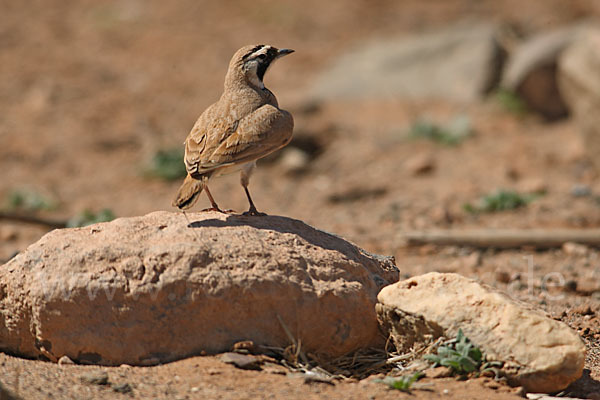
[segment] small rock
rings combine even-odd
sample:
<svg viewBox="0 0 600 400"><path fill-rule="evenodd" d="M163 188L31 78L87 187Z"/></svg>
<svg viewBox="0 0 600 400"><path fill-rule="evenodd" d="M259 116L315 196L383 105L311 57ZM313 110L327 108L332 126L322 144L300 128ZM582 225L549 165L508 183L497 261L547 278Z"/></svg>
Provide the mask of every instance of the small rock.
<svg viewBox="0 0 600 400"><path fill-rule="evenodd" d="M112 386L113 391L124 394L132 392L132 388L130 384L126 382L123 383L117 384L116 384Z"/></svg>
<svg viewBox="0 0 600 400"><path fill-rule="evenodd" d="M589 304L582 304L572 309L572 312L583 316L592 316L596 314Z"/></svg>
<svg viewBox="0 0 600 400"><path fill-rule="evenodd" d="M430 154L426 153L421 153L413 156L406 160L405 165L406 170L412 175L419 175L428 173L432 172L435 168L435 160Z"/></svg>
<svg viewBox="0 0 600 400"><path fill-rule="evenodd" d="M597 72L600 59L597 49L600 45L600 28L596 26L591 26L579 33L576 40L572 41L568 47L562 53L559 60L558 77L558 82L561 94L565 100L578 126L585 150L597 171L600 171L600 130L600 119L597 112L600 101L600 76Z"/></svg>
<svg viewBox="0 0 600 400"><path fill-rule="evenodd" d="M525 398L527 393L524 387L520 386L515 388L514 388L512 393L520 397L521 397Z"/></svg>
<svg viewBox="0 0 600 400"><path fill-rule="evenodd" d="M589 252L589 248L587 246L580 244L572 242L567 242L563 244L562 248L565 253L569 255L580 256L585 256L590 253Z"/></svg>
<svg viewBox="0 0 600 400"><path fill-rule="evenodd" d="M75 364L68 356L64 355L65 356L60 357L58 361L58 364L61 365L70 365Z"/></svg>
<svg viewBox="0 0 600 400"><path fill-rule="evenodd" d="M244 350L252 353L254 350L254 342L249 340L245 341L236 342L233 347L233 351L238 352L241 350Z"/></svg>
<svg viewBox="0 0 600 400"><path fill-rule="evenodd" d="M282 375L286 375L288 371L285 367L279 364L269 362L265 362L262 367L263 371L268 373Z"/></svg>
<svg viewBox="0 0 600 400"><path fill-rule="evenodd" d="M442 366L438 367L429 369L424 372L426 378L436 379L441 378L446 378L452 376L452 370L447 367Z"/></svg>
<svg viewBox="0 0 600 400"><path fill-rule="evenodd" d="M303 172L308 168L310 161L310 155L304 151L298 148L294 147L291 147L284 149L279 161L279 164L285 173L291 174L295 174Z"/></svg>
<svg viewBox="0 0 600 400"><path fill-rule="evenodd" d="M383 329L392 333L392 339L397 348L403 348L406 344L406 336L398 338L395 332L415 332L415 337L410 342L422 343L428 337L438 337L440 329L445 337L455 337L459 329L492 360L511 360L511 365L505 365L502 371L513 384L523 385L529 391L552 392L560 391L582 376L586 353L586 348L578 334L562 322L551 319L543 312L527 308L499 291L457 274L447 274L432 272L387 286L380 291L376 310Z"/></svg>
<svg viewBox="0 0 600 400"><path fill-rule="evenodd" d="M242 369L251 370L261 370L261 362L259 358L251 355L240 354L238 353L229 352L221 355L220 360L225 363L231 364L238 368Z"/></svg>
<svg viewBox="0 0 600 400"><path fill-rule="evenodd" d="M576 292L577 290L578 284L576 280L570 279L571 280L567 280L564 285L564 290L567 292Z"/></svg>
<svg viewBox="0 0 600 400"><path fill-rule="evenodd" d="M500 388L500 386L497 382L493 381L489 381L489 382L484 383L484 386L493 390L496 390Z"/></svg>
<svg viewBox="0 0 600 400"><path fill-rule="evenodd" d="M514 91L526 102L529 108L541 114L549 120L553 120L564 117L569 113L559 90L556 75L557 66L560 55L569 44L574 40L577 33L581 29L581 25L574 25L533 36L518 46L509 59L505 68L502 82L502 86Z"/></svg>
<svg viewBox="0 0 600 400"><path fill-rule="evenodd" d="M591 195L592 193L590 186L583 184L576 184L571 188L570 192L573 197L586 197Z"/></svg>
<svg viewBox="0 0 600 400"><path fill-rule="evenodd" d="M548 189L548 185L547 182L540 178L530 178L532 179L522 180L517 186L517 191L527 193L542 194L547 193Z"/></svg>
<svg viewBox="0 0 600 400"><path fill-rule="evenodd" d="M504 270L496 270L495 275L496 282L497 281L506 284L510 283L511 281L511 277L510 273Z"/></svg>
<svg viewBox="0 0 600 400"><path fill-rule="evenodd" d="M91 371L80 376L80 380L84 383L98 385L107 385L109 381L107 372L100 370L96 371Z"/></svg>
<svg viewBox="0 0 600 400"><path fill-rule="evenodd" d="M18 237L18 231L11 227L0 227L0 241L13 241L17 239Z"/></svg>

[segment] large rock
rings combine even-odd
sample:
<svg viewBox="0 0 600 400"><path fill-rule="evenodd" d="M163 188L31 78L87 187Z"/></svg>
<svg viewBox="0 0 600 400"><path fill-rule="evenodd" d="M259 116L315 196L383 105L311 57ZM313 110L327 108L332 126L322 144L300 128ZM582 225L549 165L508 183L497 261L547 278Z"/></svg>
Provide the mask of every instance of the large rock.
<svg viewBox="0 0 600 400"><path fill-rule="evenodd" d="M478 100L499 82L503 54L496 40L497 28L489 24L471 26L462 25L431 33L421 33L417 35L389 40L377 39L338 57L334 65L322 73L315 83L312 93L316 99L352 99L394 97L413 99L424 99L435 98L463 102L470 102Z"/></svg>
<svg viewBox="0 0 600 400"><path fill-rule="evenodd" d="M598 171L600 171L600 54L600 26L583 31L578 37L561 55L559 63L559 88L578 124L583 140L585 148Z"/></svg>
<svg viewBox="0 0 600 400"><path fill-rule="evenodd" d="M142 217L124 218L83 228L54 230L0 268L0 349L27 357L44 357L54 360L66 355L74 361L112 365L122 364L144 365L173 360L202 352L213 353L229 350L236 341L251 340L257 345L285 347L291 343L282 325L301 343L303 351L335 356L372 344L378 339L378 327L374 307L379 288L396 280L398 273L391 259L371 255L338 237L315 229L299 221L277 216L255 217L231 216L218 213L188 214L192 224L180 213L156 212Z"/></svg>
<svg viewBox="0 0 600 400"><path fill-rule="evenodd" d="M587 25L583 23L579 23L554 30L537 34L525 40L516 47L511 53L504 70L501 86L517 93L525 102L530 109L538 113L550 121L559 119L568 115L568 109L559 91L557 80L558 61L561 54L575 39L580 31Z"/></svg>
<svg viewBox="0 0 600 400"><path fill-rule="evenodd" d="M530 392L555 392L563 389L582 375L586 350L579 336L566 325L524 305L493 289L457 274L433 272L385 287L378 296L377 310L379 319L384 325L391 326L394 342L401 348L414 342L416 336L439 336L442 331L448 337L456 336L459 329L487 355L488 359L506 362L504 370L512 383L524 386Z"/></svg>

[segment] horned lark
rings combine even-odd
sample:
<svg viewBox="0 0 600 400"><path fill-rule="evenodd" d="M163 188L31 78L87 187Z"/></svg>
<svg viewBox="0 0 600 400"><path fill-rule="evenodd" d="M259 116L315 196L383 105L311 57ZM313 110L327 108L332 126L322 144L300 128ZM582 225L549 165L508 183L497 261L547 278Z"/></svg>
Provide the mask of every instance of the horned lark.
<svg viewBox="0 0 600 400"><path fill-rule="evenodd" d="M249 179L255 167L255 161L288 144L292 137L293 119L290 113L279 108L276 97L263 83L265 72L274 61L294 51L289 49L278 49L268 45L244 46L236 52L230 62L224 85L224 91L219 100L204 111L195 124L185 142L185 156L184 160L188 174L178 192L172 204L182 210L187 209L194 205L202 191L205 191L212 206L210 210L221 211L212 196L207 186L210 179L217 176L241 170L240 182L245 191L250 207L244 215L260 215L255 206L248 190Z"/></svg>

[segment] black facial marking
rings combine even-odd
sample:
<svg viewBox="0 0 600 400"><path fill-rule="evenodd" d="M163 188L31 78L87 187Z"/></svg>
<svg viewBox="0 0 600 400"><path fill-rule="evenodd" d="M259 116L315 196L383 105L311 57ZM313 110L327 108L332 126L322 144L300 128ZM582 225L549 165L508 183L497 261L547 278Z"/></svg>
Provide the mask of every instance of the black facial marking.
<svg viewBox="0 0 600 400"><path fill-rule="evenodd" d="M263 48L266 45L261 45L263 44L259 45L258 45L251 49L247 54L243 56L242 60L244 60L244 61L255 52Z"/></svg>
<svg viewBox="0 0 600 400"><path fill-rule="evenodd" d="M272 48L269 48L265 57L260 57L260 61L257 70L257 77L261 80L259 81L263 81L265 73L268 68L270 64L278 55L278 51L275 49L271 47Z"/></svg>

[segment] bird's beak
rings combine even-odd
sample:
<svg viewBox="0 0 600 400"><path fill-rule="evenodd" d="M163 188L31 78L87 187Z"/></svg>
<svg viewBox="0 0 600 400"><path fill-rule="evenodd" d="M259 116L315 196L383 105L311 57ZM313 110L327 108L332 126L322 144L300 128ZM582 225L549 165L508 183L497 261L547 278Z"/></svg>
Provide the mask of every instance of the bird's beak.
<svg viewBox="0 0 600 400"><path fill-rule="evenodd" d="M279 49L278 51L277 58L280 58L286 55L290 54L294 52L294 50L290 49Z"/></svg>

